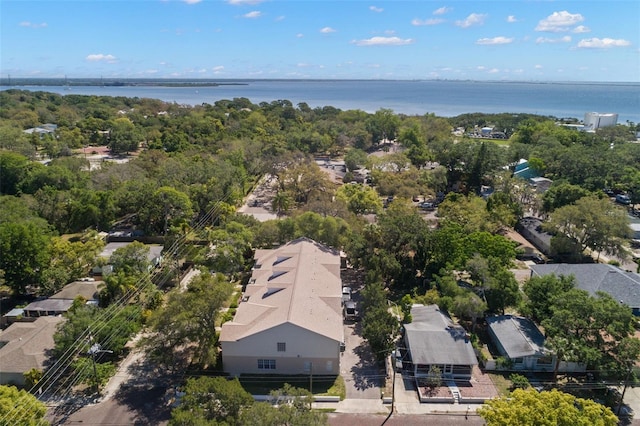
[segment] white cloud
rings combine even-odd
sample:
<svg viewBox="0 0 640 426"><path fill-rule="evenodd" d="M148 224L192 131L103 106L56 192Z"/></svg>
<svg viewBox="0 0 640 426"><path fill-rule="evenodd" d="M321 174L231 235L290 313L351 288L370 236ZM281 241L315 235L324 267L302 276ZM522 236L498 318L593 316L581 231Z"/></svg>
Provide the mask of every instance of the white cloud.
<svg viewBox="0 0 640 426"><path fill-rule="evenodd" d="M224 70L224 66L220 65L218 66L216 66L211 69L215 72L220 72Z"/></svg>
<svg viewBox="0 0 640 426"><path fill-rule="evenodd" d="M101 62L114 63L118 60L116 57L110 54L90 54L85 58L87 61L94 62Z"/></svg>
<svg viewBox="0 0 640 426"><path fill-rule="evenodd" d="M543 67L542 65L538 64L537 64L533 67L536 69L542 69Z"/></svg>
<svg viewBox="0 0 640 426"><path fill-rule="evenodd" d="M497 68L493 68L487 71L489 73L495 74L493 73L498 73L500 70Z"/></svg>
<svg viewBox="0 0 640 426"><path fill-rule="evenodd" d="M299 63L298 62L297 67L304 68L310 67L311 65L307 63Z"/></svg>
<svg viewBox="0 0 640 426"><path fill-rule="evenodd" d="M392 46L396 46L412 44L415 41L412 39L402 39L398 37L380 37L378 36L367 39L359 40L354 40L350 43L360 46L372 46L379 45Z"/></svg>
<svg viewBox="0 0 640 426"><path fill-rule="evenodd" d="M467 28L476 25L482 25L487 17L487 14L479 14L473 13L463 20L456 21L456 25L463 28Z"/></svg>
<svg viewBox="0 0 640 426"><path fill-rule="evenodd" d="M442 15L447 13L451 11L453 9L446 7L441 7L432 12L435 15Z"/></svg>
<svg viewBox="0 0 640 426"><path fill-rule="evenodd" d="M183 0L185 3L190 4L196 4L202 1L203 0Z"/></svg>
<svg viewBox="0 0 640 426"><path fill-rule="evenodd" d="M572 30L573 33L587 33L591 31L590 28L582 25L579 25Z"/></svg>
<svg viewBox="0 0 640 426"><path fill-rule="evenodd" d="M227 0L228 3L232 5L256 5L261 3L265 0Z"/></svg>
<svg viewBox="0 0 640 426"><path fill-rule="evenodd" d="M242 15L244 18L253 19L258 18L262 16L262 12L258 11L252 11Z"/></svg>
<svg viewBox="0 0 640 426"><path fill-rule="evenodd" d="M47 27L48 24L46 22L38 23L40 24L30 22L28 21L23 21L19 23L19 26L31 28L43 28Z"/></svg>
<svg viewBox="0 0 640 426"><path fill-rule="evenodd" d="M374 6L370 6L369 9L370 10L374 12L380 13L381 12L385 9Z"/></svg>
<svg viewBox="0 0 640 426"><path fill-rule="evenodd" d="M511 38L500 36L496 37L490 38L482 38L477 40L475 44L482 45L496 45L509 44L513 42L515 38Z"/></svg>
<svg viewBox="0 0 640 426"><path fill-rule="evenodd" d="M477 66L476 69L481 71L486 69L486 67L484 66Z"/></svg>
<svg viewBox="0 0 640 426"><path fill-rule="evenodd" d="M320 28L320 32L324 34L327 34L331 33L336 32L336 30L330 27L325 27L321 29Z"/></svg>
<svg viewBox="0 0 640 426"><path fill-rule="evenodd" d="M303 38L304 36L304 34L300 33L296 34L296 37L299 38Z"/></svg>
<svg viewBox="0 0 640 426"><path fill-rule="evenodd" d="M562 11L558 12L553 12L553 14L544 19L540 20L534 31L555 32L559 32L568 31L572 26L576 25L584 20L583 16L580 13L572 14L566 11Z"/></svg>
<svg viewBox="0 0 640 426"><path fill-rule="evenodd" d="M518 19L513 15L509 15L506 19L507 22L509 23L513 23L518 22Z"/></svg>
<svg viewBox="0 0 640 426"><path fill-rule="evenodd" d="M632 44L628 41L623 39L619 39L603 38L604 39L596 38L591 38L589 39L584 39L579 42L577 46L579 48L596 48L600 49L605 48L620 47L624 47Z"/></svg>
<svg viewBox="0 0 640 426"><path fill-rule="evenodd" d="M277 17L276 16L275 21L278 22L285 20L285 16L283 15Z"/></svg>
<svg viewBox="0 0 640 426"><path fill-rule="evenodd" d="M424 26L437 25L444 22L446 21L443 19L438 18L422 20L416 18L411 21L411 24L415 26Z"/></svg>
<svg viewBox="0 0 640 426"><path fill-rule="evenodd" d="M553 38L539 37L535 40L537 44L550 43L564 43L571 42L572 39L569 35L558 38Z"/></svg>

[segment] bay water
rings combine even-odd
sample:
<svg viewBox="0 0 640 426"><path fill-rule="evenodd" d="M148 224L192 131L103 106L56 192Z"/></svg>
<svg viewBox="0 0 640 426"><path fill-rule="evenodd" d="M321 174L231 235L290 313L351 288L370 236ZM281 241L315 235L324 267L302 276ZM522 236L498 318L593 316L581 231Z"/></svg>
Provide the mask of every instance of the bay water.
<svg viewBox="0 0 640 426"><path fill-rule="evenodd" d="M52 92L64 95L71 94L149 98L189 105L212 104L219 100L245 97L255 104L280 100L289 100L295 105L306 102L311 108L330 106L344 110L357 109L372 113L382 108L390 109L397 113L409 115L421 115L429 113L445 117L474 112L491 113L529 113L562 118L576 118L583 120L585 112L618 113L618 123L640 122L640 83L532 82L423 80L410 81L403 80L230 80L220 81L220 85L198 87L194 85L174 87L153 84L116 86L1 86L0 91L8 88Z"/></svg>

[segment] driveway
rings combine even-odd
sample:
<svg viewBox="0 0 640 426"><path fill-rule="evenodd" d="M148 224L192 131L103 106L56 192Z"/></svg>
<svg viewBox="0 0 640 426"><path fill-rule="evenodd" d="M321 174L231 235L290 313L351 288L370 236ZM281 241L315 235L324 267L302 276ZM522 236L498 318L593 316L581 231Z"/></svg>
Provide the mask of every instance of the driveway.
<svg viewBox="0 0 640 426"><path fill-rule="evenodd" d="M341 361L341 374L344 379L346 387L346 399L381 399L381 386L384 384L385 374L384 370L378 367L374 357L368 344L361 336L362 325L361 322L349 322L344 324L345 348ZM359 293L359 286L358 280L344 273L343 284L349 286L353 289L352 298L360 307L361 299Z"/></svg>

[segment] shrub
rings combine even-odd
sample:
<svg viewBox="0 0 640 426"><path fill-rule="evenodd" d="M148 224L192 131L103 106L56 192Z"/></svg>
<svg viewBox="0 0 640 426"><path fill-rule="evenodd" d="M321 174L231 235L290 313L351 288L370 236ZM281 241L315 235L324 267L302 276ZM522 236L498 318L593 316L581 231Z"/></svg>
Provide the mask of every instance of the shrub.
<svg viewBox="0 0 640 426"><path fill-rule="evenodd" d="M513 374L509 375L509 380L512 382L511 386L511 390L520 389L526 389L530 387L531 386L528 379L524 376L519 374Z"/></svg>

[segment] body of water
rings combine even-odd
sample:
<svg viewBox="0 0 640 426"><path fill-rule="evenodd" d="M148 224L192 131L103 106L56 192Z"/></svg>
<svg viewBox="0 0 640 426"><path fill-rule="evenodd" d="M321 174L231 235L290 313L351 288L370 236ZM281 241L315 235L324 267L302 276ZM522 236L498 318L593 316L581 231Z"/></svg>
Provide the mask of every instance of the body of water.
<svg viewBox="0 0 640 426"><path fill-rule="evenodd" d="M449 117L471 112L496 113L528 113L558 117L583 119L586 112L619 113L619 123L640 122L640 83L572 83L514 82L442 81L338 80L240 80L226 83L242 83L205 87L123 86L12 86L11 88L48 91L63 95L72 94L153 98L188 105L212 104L219 100L243 97L254 103L288 100L295 105L304 101L311 107L332 106L343 110L357 109L372 113L381 108L391 109L395 112L410 115L433 113L439 116ZM10 87L2 86L0 90L5 90Z"/></svg>

